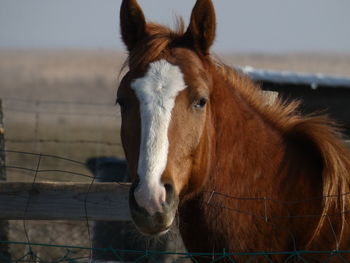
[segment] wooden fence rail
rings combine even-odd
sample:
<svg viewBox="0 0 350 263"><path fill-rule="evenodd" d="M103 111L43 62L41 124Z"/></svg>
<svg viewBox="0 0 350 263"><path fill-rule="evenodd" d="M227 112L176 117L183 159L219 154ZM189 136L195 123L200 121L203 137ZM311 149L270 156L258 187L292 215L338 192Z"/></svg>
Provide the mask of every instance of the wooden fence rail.
<svg viewBox="0 0 350 263"><path fill-rule="evenodd" d="M2 182L0 185L0 219L19 220L86 220L86 219L100 221L129 221L130 217L128 205L128 200L129 184L121 183L96 183L92 184L86 183L20 183Z"/></svg>

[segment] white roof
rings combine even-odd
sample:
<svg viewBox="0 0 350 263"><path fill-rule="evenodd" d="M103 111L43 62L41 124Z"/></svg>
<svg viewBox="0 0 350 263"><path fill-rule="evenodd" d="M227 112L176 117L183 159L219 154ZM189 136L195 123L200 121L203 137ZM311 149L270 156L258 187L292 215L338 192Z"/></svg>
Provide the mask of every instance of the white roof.
<svg viewBox="0 0 350 263"><path fill-rule="evenodd" d="M299 73L284 71L274 71L258 69L253 68L249 66L235 68L239 71L242 72L250 77L255 81L260 82L269 82L279 84L304 85L309 85L311 89L316 89L320 86L339 87L350 88L350 77L339 77L326 75L319 73L315 74L307 73Z"/></svg>

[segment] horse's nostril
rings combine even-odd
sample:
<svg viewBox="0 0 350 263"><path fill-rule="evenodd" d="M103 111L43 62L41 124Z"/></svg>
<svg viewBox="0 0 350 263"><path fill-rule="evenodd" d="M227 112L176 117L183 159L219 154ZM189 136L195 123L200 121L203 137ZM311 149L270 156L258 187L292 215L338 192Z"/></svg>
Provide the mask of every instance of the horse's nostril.
<svg viewBox="0 0 350 263"><path fill-rule="evenodd" d="M174 187L170 184L166 184L164 185L166 192L166 203L167 205L171 205L174 201Z"/></svg>

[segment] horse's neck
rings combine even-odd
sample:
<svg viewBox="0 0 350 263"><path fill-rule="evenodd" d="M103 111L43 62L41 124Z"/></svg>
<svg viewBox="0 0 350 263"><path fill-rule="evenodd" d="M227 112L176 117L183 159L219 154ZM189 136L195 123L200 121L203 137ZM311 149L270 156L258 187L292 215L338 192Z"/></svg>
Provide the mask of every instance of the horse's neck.
<svg viewBox="0 0 350 263"><path fill-rule="evenodd" d="M194 220L198 227L197 235L198 239L192 241L192 249L196 251L196 245L210 249L223 246L229 249L248 249L251 244L237 243L233 241L238 234L248 234L250 227L253 234L255 228L251 215L261 217L270 217L262 200L267 199L286 200L310 197L307 193L317 194L310 184L305 181L305 174L316 174L317 164L312 161L312 152L303 152L303 146L295 142L291 142L276 129L264 119L263 115L250 106L242 97L231 88L220 88L212 101L212 110L215 132L215 138L212 142L212 161L211 172L200 196L190 202L184 211L194 210L197 218L185 218L186 221ZM240 198L260 198L260 201L245 201ZM211 240L206 241L206 235L211 235ZM304 169L306 162L309 162L309 168ZM221 229L227 229L227 233L222 233ZM202 216L201 222L198 222L198 216ZM295 197L286 197L292 193ZM301 185L306 189L299 189ZM194 239L187 236L188 240ZM298 197L293 193L298 193Z"/></svg>
<svg viewBox="0 0 350 263"><path fill-rule="evenodd" d="M276 182L275 180L288 147L287 142L283 135L269 123L265 120L262 114L248 104L245 99L230 86L221 88L221 102L215 102L215 105L220 105L212 110L216 121L214 125L216 130L215 155L215 169L211 172L215 172L215 176L211 176L211 181L206 187L208 191L217 190L226 194L239 196L263 195L268 194L262 189L254 189L254 184L259 182L267 184L269 180ZM245 187L232 187L233 185L238 186L243 184ZM248 183L251 187L246 187ZM219 189L213 189L214 186Z"/></svg>

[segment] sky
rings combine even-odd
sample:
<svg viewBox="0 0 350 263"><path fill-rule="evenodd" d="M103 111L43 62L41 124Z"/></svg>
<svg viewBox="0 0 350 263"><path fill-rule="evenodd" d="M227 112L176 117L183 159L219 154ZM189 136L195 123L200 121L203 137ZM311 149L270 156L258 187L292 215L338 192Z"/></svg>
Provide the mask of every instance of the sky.
<svg viewBox="0 0 350 263"><path fill-rule="evenodd" d="M218 52L282 53L305 52L343 52L350 53L350 0L213 0L217 15L217 36L213 49ZM121 0L0 0L0 49L59 48L115 49L120 50L125 49L119 37L119 25L118 16ZM195 0L139 0L147 19L169 25L173 24L175 15L181 15L187 23Z"/></svg>

